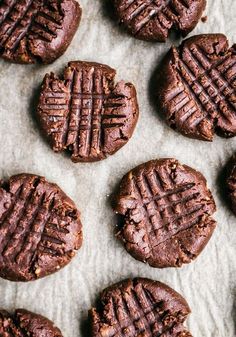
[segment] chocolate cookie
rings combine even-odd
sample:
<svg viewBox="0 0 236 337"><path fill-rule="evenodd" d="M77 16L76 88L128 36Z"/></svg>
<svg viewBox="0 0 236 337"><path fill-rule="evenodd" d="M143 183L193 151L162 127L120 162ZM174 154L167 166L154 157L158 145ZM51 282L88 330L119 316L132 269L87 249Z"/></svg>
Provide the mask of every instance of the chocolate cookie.
<svg viewBox="0 0 236 337"><path fill-rule="evenodd" d="M164 0L113 0L116 13L120 21L132 35L139 39L164 42L167 38L170 30L173 28L185 36L194 29L201 17L206 5L206 0L172 0L168 1Z"/></svg>
<svg viewBox="0 0 236 337"><path fill-rule="evenodd" d="M19 63L34 63L37 61L44 63L51 63L65 52L71 41L79 25L81 14L81 8L76 0L4 0L0 2L0 55L8 60Z"/></svg>
<svg viewBox="0 0 236 337"><path fill-rule="evenodd" d="M5 337L30 337L28 336L37 337L62 337L61 331L56 327L54 326L53 322L42 316L22 309L17 309L14 314L10 314L4 310L0 310L0 336Z"/></svg>
<svg viewBox="0 0 236 337"><path fill-rule="evenodd" d="M62 80L52 73L45 76L42 87L38 109L38 116L44 132L48 137L54 151L59 152L64 150L68 150L71 156L72 161L77 162L85 162L101 160L114 153L127 143L133 132L138 118L138 107L135 88L132 84L121 81L115 84L114 79L116 72L108 66L100 64L87 62L70 62L64 72Z"/></svg>
<svg viewBox="0 0 236 337"><path fill-rule="evenodd" d="M1 181L0 190L0 277L15 281L28 281L40 278L55 272L70 262L70 261L75 254L75 250L79 249L82 243L82 228L80 220L80 215L73 201L55 184L49 183L43 177L27 174L21 174L11 177L7 182Z"/></svg>
<svg viewBox="0 0 236 337"><path fill-rule="evenodd" d="M215 228L216 223L211 216L216 210L215 204L211 193L207 188L205 179L201 173L185 165L181 165L176 159L161 159L151 161L143 164L130 171L122 180L120 187L115 199L114 206L114 210L122 216L122 223L118 231L118 236L124 243L126 249L133 257L154 267L179 267L184 263L188 263L195 259L204 248L211 236Z"/></svg>
<svg viewBox="0 0 236 337"><path fill-rule="evenodd" d="M191 337L191 334L185 329L184 323L190 312L190 308L182 296L166 285L162 283L143 278L138 278L131 280L126 280L116 284L104 290L100 297L97 309L95 308L91 309L90 313L92 329L92 337L105 337L109 336L116 337L130 337L143 336L154 337L158 336L179 337Z"/></svg>
<svg viewBox="0 0 236 337"><path fill-rule="evenodd" d="M233 212L236 214L236 155L232 158L232 162L230 164L230 168L227 181L227 185L229 193L230 198L231 200L231 204Z"/></svg>
<svg viewBox="0 0 236 337"><path fill-rule="evenodd" d="M236 45L229 48L227 39L224 35L218 34L211 34L207 35L200 35L189 38L182 43L179 48L173 46L162 63L158 81L158 97L160 108L165 115L168 123L172 128L177 130L186 136L197 139L211 141L215 132L225 137L231 137L236 135Z"/></svg>

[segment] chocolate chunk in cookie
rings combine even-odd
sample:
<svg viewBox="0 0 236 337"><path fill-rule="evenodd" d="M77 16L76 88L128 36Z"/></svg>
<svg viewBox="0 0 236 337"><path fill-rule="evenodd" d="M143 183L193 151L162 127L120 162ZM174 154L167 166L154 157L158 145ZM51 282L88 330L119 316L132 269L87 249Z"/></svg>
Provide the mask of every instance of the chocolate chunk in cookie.
<svg viewBox="0 0 236 337"><path fill-rule="evenodd" d="M116 71L107 66L101 64L86 62L70 62L61 79L52 73L45 76L41 91L40 99L37 110L40 123L44 132L48 138L54 151L59 152L66 150L70 153L72 161L77 162L88 162L101 160L114 153L127 143L133 133L139 114L135 88L132 84L121 81L116 84L114 82Z"/></svg>
<svg viewBox="0 0 236 337"><path fill-rule="evenodd" d="M18 63L34 63L37 61L44 63L51 63L63 54L69 45L79 25L81 14L81 9L77 0L4 0L0 2L0 55L7 60Z"/></svg>
<svg viewBox="0 0 236 337"><path fill-rule="evenodd" d="M92 337L105 337L109 336L118 337L130 337L143 336L154 337L158 336L179 337L191 337L191 335L184 326L185 321L190 312L190 308L182 296L166 285L159 282L143 278L137 278L132 280L125 280L106 289L102 293L97 308L90 309L90 314L92 329Z"/></svg>
<svg viewBox="0 0 236 337"><path fill-rule="evenodd" d="M145 40L164 42L167 38L171 29L173 28L185 36L194 29L201 17L206 5L206 0L172 0L168 1L164 0L113 0L114 5L117 16L122 25L124 25L131 34L137 38Z"/></svg>
<svg viewBox="0 0 236 337"><path fill-rule="evenodd" d="M184 41L178 48L172 47L162 63L157 81L158 85L158 95L159 107L165 116L168 124L174 129L189 137L208 141L212 140L215 132L224 137L231 137L236 135L236 49L235 45L229 49L227 38L223 35L219 34L210 34L208 35L200 35L192 37Z"/></svg>
<svg viewBox="0 0 236 337"><path fill-rule="evenodd" d="M30 337L28 336L37 337L62 337L61 331L49 320L43 316L21 309L17 309L14 314L10 314L6 311L0 309L0 336L19 337Z"/></svg>
<svg viewBox="0 0 236 337"><path fill-rule="evenodd" d="M80 220L80 215L73 201L55 184L47 182L43 177L27 174L22 174L11 177L8 181L1 181L0 190L0 277L14 281L31 281L45 276L55 272L68 264L74 255L76 250L79 249L82 243L82 226Z"/></svg>
<svg viewBox="0 0 236 337"><path fill-rule="evenodd" d="M133 257L154 267L179 267L184 263L188 263L195 259L203 249L209 240L215 228L216 223L211 216L215 211L216 207L211 193L207 188L205 179L201 173L185 165L181 165L176 159L161 159L151 161L143 164L130 171L122 180L119 190L115 198L114 205L114 210L122 216L122 223L118 231L118 236L124 243L126 249Z"/></svg>

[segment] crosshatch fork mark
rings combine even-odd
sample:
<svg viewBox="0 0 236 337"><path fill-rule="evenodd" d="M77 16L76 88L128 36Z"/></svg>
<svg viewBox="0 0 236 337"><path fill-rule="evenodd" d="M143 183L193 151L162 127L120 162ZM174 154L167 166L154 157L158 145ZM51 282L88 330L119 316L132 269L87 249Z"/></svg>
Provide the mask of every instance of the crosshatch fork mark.
<svg viewBox="0 0 236 337"><path fill-rule="evenodd" d="M0 6L0 46L4 49L15 51L23 39L27 35L37 37L50 42L57 35L57 31L60 26L62 17L56 16L50 13L46 8L44 0L21 0L17 1L5 0Z"/></svg>
<svg viewBox="0 0 236 337"><path fill-rule="evenodd" d="M173 48L168 61L169 65L173 57L173 64L171 67L173 71L172 78L173 85L169 85L167 90L163 94L163 109L167 115L167 120L172 127L176 128L186 135L196 138L207 140L212 140L214 131L226 137L230 137L235 135L236 129L236 60L235 47L229 48L225 51L225 43L227 46L227 39L221 35L209 35L209 45L216 41L225 52L215 55L208 54L201 44L207 39L207 36L196 36L191 42L187 40L178 48Z"/></svg>
<svg viewBox="0 0 236 337"><path fill-rule="evenodd" d="M227 113L229 112L236 115L235 104L233 101L232 96L235 90L225 81L217 70L217 67L201 74L199 79L194 78L193 74L189 68L187 63L182 60L179 62L180 66L178 70L183 82L187 83L187 88L190 89L195 98L199 103L201 108L205 113L195 126L200 123L203 118L207 118L211 119L214 112L218 110L221 114L221 117L229 122L228 116ZM224 86L219 87L220 80ZM213 75L215 71L215 76L210 77L210 74ZM189 98L185 105L187 105L190 100ZM185 107L181 107L182 110ZM176 114L178 111L176 109Z"/></svg>
<svg viewBox="0 0 236 337"><path fill-rule="evenodd" d="M185 0L177 0L174 2L171 0L163 0L158 2L158 4L156 0L145 0L141 2L135 0L131 2L129 1L121 1L120 7L123 11L122 14L122 20L129 22L129 24L133 26L134 33L137 34L143 29L147 26L152 19L156 19L156 23L159 25L160 29L166 32L170 29L173 23L178 20L178 16L185 11L189 9L189 3ZM127 5L122 4L127 2Z"/></svg>
<svg viewBox="0 0 236 337"><path fill-rule="evenodd" d="M63 266L68 263L73 256L75 250L79 249L82 241L81 234L81 224L79 220L79 214L73 203L60 189L57 185L49 183L42 177L26 174L20 174L9 179L9 181L1 186L1 195L7 202L3 203L5 209L0 220L0 262L2 273L0 276L16 280L29 280L44 276L43 266L40 265L40 258L49 265L52 273L56 267L60 269L60 264ZM6 267L9 272L9 276L5 274ZM41 267L37 270L38 262Z"/></svg>
<svg viewBox="0 0 236 337"><path fill-rule="evenodd" d="M148 176L150 180L150 175L154 175L152 171L149 175L143 174L139 180L133 178L134 187L141 206L144 210L146 215L145 217L149 224L146 228L146 232L149 238L150 249L160 243L162 237L166 237L166 240L175 235L180 231L183 224L181 220L189 216L193 215L194 217L189 223L190 228L194 222L195 223L195 215L198 220L204 213L204 205L200 203L199 208L194 206L195 202L201 197L199 193L191 192L192 189L195 185L195 183L190 183L167 191L167 192L160 188L165 181L160 176L155 174L156 180L156 186L151 186L148 183ZM163 212L168 215L169 223L164 220ZM155 195L154 188L159 189L159 193ZM188 207L188 203L193 201L193 205ZM162 205L158 204L158 202L163 201ZM185 191L187 196L182 196ZM169 230L172 226L175 230ZM187 230L188 226L184 225Z"/></svg>
<svg viewBox="0 0 236 337"><path fill-rule="evenodd" d="M63 78L63 86L60 79L54 75L46 75L42 91L38 108L38 113L44 129L52 142L53 149L56 153L67 149L73 161L86 161L104 159L106 156L115 152L126 143L132 134L138 115L138 108L135 89L132 84L121 81L116 84L114 83L115 71L107 66L86 62L71 62L65 70Z"/></svg>
<svg viewBox="0 0 236 337"><path fill-rule="evenodd" d="M48 64L53 62L65 52L69 45L79 25L81 16L81 9L77 0L2 0L0 3L0 56L5 59L12 62L27 64L39 63Z"/></svg>
<svg viewBox="0 0 236 337"><path fill-rule="evenodd" d="M103 138L101 134L105 128L113 128L123 126L127 117L126 114L113 114L111 109L124 107L125 105L124 96L114 96L110 94L99 94L74 92L73 82L71 82L71 94L56 93L60 96L55 99L54 94L49 92L44 93L48 99L52 98L57 102L43 105L40 107L50 115L50 119L58 119L57 111L62 115L61 111L68 110L68 114L65 125L62 129L52 131L59 134L61 139L63 139L63 146L69 146L71 143L73 147L73 151L78 152L83 152L86 154L90 154L93 147L96 151L100 151L105 144L101 142ZM85 139L84 145L79 141ZM94 145L96 135L97 137L97 141ZM101 81L105 80L102 77ZM112 112L107 112L109 110Z"/></svg>
<svg viewBox="0 0 236 337"><path fill-rule="evenodd" d="M191 53L190 49L185 48L185 52L188 52L188 56L191 61L200 71L198 77L195 77L191 68L187 62L183 60L179 60L180 64L180 71L182 75L189 85L200 99L201 100L201 93L205 94L207 99L202 101L202 105L206 106L210 101L213 111L217 106L221 113L223 118L227 118L224 113L224 108L229 107L235 111L235 107L231 98L235 90L231 85L224 77L224 72L221 73L218 69L218 65L212 66L204 54L200 53L200 52L197 48L193 48ZM185 72L182 71L184 66ZM198 91L197 86L200 86Z"/></svg>
<svg viewBox="0 0 236 337"><path fill-rule="evenodd" d="M149 332L150 334L154 333L154 323L157 322L159 323L159 328L161 331L164 330L164 325L163 320L165 316L168 312L162 311L161 308L162 302L158 303L153 303L150 299L145 288L140 288L140 294L138 294L133 290L129 292L125 293L121 293L118 301L115 296L112 298L112 302L114 317L116 321L114 326L116 333L111 335L112 337L125 335L125 331L130 331L131 328L136 334L140 334L145 332ZM166 325L165 330L167 330L171 327ZM121 311L122 313L122 318L121 315Z"/></svg>
<svg viewBox="0 0 236 337"><path fill-rule="evenodd" d="M92 321L95 337L100 336L103 328L106 329L106 335L110 337L117 337L142 335L149 336L159 336L170 333L174 326L178 327L177 332L183 331L187 332L183 326L183 322L188 314L189 310L186 304L182 302L181 308L177 308L179 304L173 299L177 307L172 310L171 305L166 305L167 303L173 303L171 298L173 293L168 300L167 288L164 290L163 285L159 283L155 283L150 280L144 279L137 279L133 280L127 280L113 286L107 290L104 290L101 300L102 302L100 310L93 309L92 313L93 317Z"/></svg>
<svg viewBox="0 0 236 337"><path fill-rule="evenodd" d="M24 194L21 192L14 202L14 208L7 216L3 223L1 220L1 229L7 221L8 225L7 230L8 234L5 234L5 238L9 240L1 243L1 251L4 257L12 258L16 263L20 263L24 260L31 259L26 255L29 254L36 256L38 251L35 251L37 245L35 242L41 243L47 223L50 218L54 202L54 195L51 195L47 201L45 199L45 194L41 195L38 199L37 194L37 188L40 181L36 180L32 185L32 189L27 189L22 186L21 190ZM54 240L48 236L45 242ZM14 221L14 227L10 226ZM57 243L63 244L62 240ZM53 232L57 232L55 228ZM21 223L22 227L19 227Z"/></svg>
<svg viewBox="0 0 236 337"><path fill-rule="evenodd" d="M135 168L124 176L114 202L114 210L122 216L122 221L117 228L117 235L123 242L128 252L136 259L147 263L154 267L174 267L179 266L184 263L188 263L199 254L203 247L208 241L215 227L215 221L211 217L215 210L215 204L210 191L207 188L205 179L200 173L184 165L179 164L175 159L162 159L150 161Z"/></svg>

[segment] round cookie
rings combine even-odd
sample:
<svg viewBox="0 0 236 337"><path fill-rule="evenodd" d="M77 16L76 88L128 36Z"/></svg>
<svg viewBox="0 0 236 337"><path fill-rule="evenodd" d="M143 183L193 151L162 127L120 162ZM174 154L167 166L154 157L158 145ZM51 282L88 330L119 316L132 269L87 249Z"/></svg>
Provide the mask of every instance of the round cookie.
<svg viewBox="0 0 236 337"><path fill-rule="evenodd" d="M139 114L136 91L132 84L121 81L115 84L114 80L116 73L114 69L102 64L77 61L79 62L70 62L65 69L63 77L61 79L52 73L45 76L42 86L37 112L40 123L44 132L48 138L54 151L59 152L66 150L70 153L73 162L88 162L101 160L114 153L127 143L133 133Z"/></svg>
<svg viewBox="0 0 236 337"><path fill-rule="evenodd" d="M14 314L10 314L6 311L0 309L0 336L23 337L30 337L28 336L37 337L62 337L61 331L56 327L54 326L53 322L42 316L22 309L17 309Z"/></svg>
<svg viewBox="0 0 236 337"><path fill-rule="evenodd" d="M37 279L58 271L59 269L68 264L75 254L75 250L79 249L82 243L82 226L80 220L80 215L73 201L55 184L49 183L43 177L27 174L21 174L12 177L7 181L1 181L0 190L0 277L13 281L29 281Z"/></svg>
<svg viewBox="0 0 236 337"><path fill-rule="evenodd" d="M206 5L206 0L172 0L168 1L162 0L113 0L114 5L117 16L121 24L125 26L130 33L135 37L143 40L165 42L171 29L173 28L185 36L194 29L201 17Z"/></svg>
<svg viewBox="0 0 236 337"><path fill-rule="evenodd" d="M215 228L216 224L214 220L211 216L216 210L215 204L211 193L207 188L205 178L197 171L185 165L181 165L176 159L161 159L151 161L143 164L137 167L124 176L117 194L114 201L114 210L122 216L122 223L118 230L118 236L124 243L126 249L135 259L145 262L154 267L179 267L184 263L188 263L195 259L203 249L209 240Z"/></svg>
<svg viewBox="0 0 236 337"><path fill-rule="evenodd" d="M190 312L190 308L182 296L163 283L143 278L137 278L132 280L125 280L106 289L101 294L97 308L92 308L89 313L91 319L92 337L104 337L109 336L120 337L129 336L127 337L145 336L154 337L158 336L179 337L191 337L191 334L185 329L184 323Z"/></svg>
<svg viewBox="0 0 236 337"><path fill-rule="evenodd" d="M82 12L78 2L74 0L9 0L7 1L2 1L0 5L0 55L7 60L18 63L34 63L38 61L44 63L51 63L63 54L69 45L79 25Z"/></svg>
<svg viewBox="0 0 236 337"><path fill-rule="evenodd" d="M178 48L172 47L168 54L164 59L161 65L157 81L158 85L158 95L159 107L165 116L168 124L174 129L189 137L208 141L212 140L215 132L224 137L231 137L236 135L236 46L229 47L227 39L223 34L207 34L192 37L184 41Z"/></svg>
<svg viewBox="0 0 236 337"><path fill-rule="evenodd" d="M231 206L233 211L235 214L236 216L236 155L232 158L232 162L230 164L230 169L227 180L227 185L231 202Z"/></svg>

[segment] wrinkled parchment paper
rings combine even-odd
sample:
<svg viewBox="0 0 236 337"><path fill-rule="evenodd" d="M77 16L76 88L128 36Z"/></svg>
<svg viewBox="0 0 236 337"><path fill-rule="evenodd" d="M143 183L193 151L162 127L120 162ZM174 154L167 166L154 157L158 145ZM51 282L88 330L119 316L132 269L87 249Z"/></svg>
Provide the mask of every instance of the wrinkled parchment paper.
<svg viewBox="0 0 236 337"><path fill-rule="evenodd" d="M172 43L179 44L180 40L173 36L166 44L142 42L129 36L114 23L103 0L80 0L83 10L82 22L73 42L64 56L50 66L22 66L0 61L0 143L1 177L6 178L19 172L30 172L46 176L48 180L58 183L75 202L82 213L84 236L83 246L71 264L58 273L44 279L27 284L13 283L0 279L0 307L11 310L21 307L43 314L54 321L61 329L65 337L81 337L87 335L86 323L87 311L94 304L98 293L105 287L124 278L138 276L148 277L165 282L183 295L193 311L187 323L194 337L236 337L236 219L227 206L220 188L219 175L224 165L236 149L236 139L224 139L217 137L210 143L187 139L166 126L156 111L149 98L150 78L158 63ZM109 197L124 174L133 167L148 160L159 157L175 157L181 161L199 170L204 174L213 193L218 207L216 215L218 226L209 244L195 262L180 269L154 269L133 259L112 234L116 219L111 209ZM105 63L117 69L117 78L133 82L137 89L141 115L135 132L130 142L116 154L106 160L92 164L73 164L64 154L54 154L41 136L34 119L35 95L45 73L51 71L60 72L69 60L87 60ZM191 35L200 33L219 32L227 34L231 44L235 42L236 24L236 0L209 0L205 14L209 17L206 23L200 22Z"/></svg>

